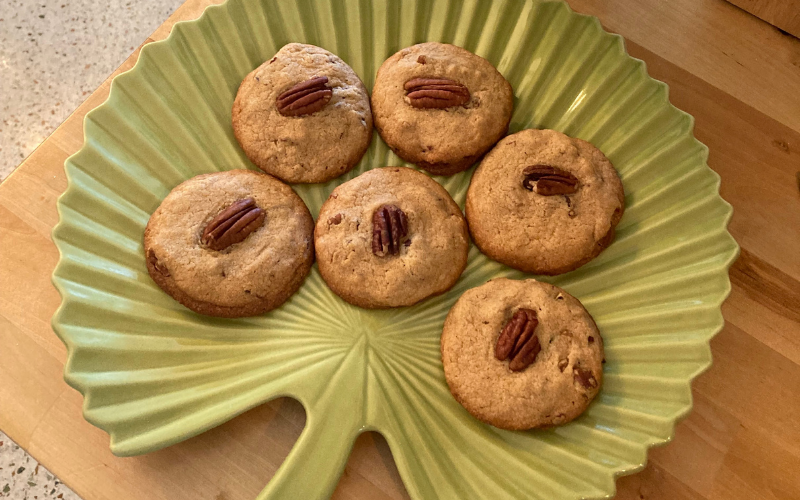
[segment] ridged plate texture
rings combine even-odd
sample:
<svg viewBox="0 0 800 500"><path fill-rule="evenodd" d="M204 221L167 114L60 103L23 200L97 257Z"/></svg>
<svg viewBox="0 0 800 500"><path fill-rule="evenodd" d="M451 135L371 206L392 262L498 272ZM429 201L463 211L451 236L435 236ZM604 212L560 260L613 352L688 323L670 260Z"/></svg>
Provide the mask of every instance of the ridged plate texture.
<svg viewBox="0 0 800 500"><path fill-rule="evenodd" d="M693 118L669 105L666 86L648 77L643 63L626 55L621 38L604 32L597 19L575 14L562 2L511 0L233 0L208 9L199 20L177 24L167 40L145 46L134 69L114 79L108 101L85 116L85 146L65 163L70 186L58 202L60 221L52 235L62 255L52 279L64 299L52 323L69 350L65 380L85 395L84 418L110 434L112 452L124 456L150 452L194 436L270 399L285 395L300 400L307 413L306 427L288 457L259 499L325 499L334 490L356 436L367 429L384 434L410 496L416 499L520 498L549 500L610 497L615 493L615 476L642 469L650 446L668 441L692 405L690 381L711 364L709 340L723 325L720 306L730 289L727 269L739 250L726 229L732 208L718 196L719 177L706 166L707 149L692 136ZM511 129L553 128L592 142L609 156L623 179L628 205L615 242L595 260L571 273L547 279L579 297L597 321L606 342L607 364L603 389L583 417L549 431L505 432L475 421L449 394L440 362L439 335L447 311L462 292L496 276L524 277L472 251L464 275L451 292L413 307L369 312L346 304L327 289L315 268L300 292L279 309L263 316L230 321L194 315L160 291L147 275L142 248L143 229L151 213L174 186L198 173L252 167L236 143L230 124L230 110L239 83L247 73L292 40L320 45L344 58L371 89L381 61L401 48L424 40L455 43L489 59L512 84L516 97ZM403 164L377 136L354 172L325 185L294 186L314 214L335 185L373 167ZM472 170L449 178L437 178L462 206Z"/></svg>

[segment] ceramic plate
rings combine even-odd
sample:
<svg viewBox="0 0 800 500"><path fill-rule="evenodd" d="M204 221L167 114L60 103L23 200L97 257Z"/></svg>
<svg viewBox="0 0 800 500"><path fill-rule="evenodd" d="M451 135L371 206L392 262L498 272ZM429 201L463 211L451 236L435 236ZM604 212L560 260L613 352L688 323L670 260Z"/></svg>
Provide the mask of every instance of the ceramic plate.
<svg viewBox="0 0 800 500"><path fill-rule="evenodd" d="M233 0L208 9L199 20L177 24L167 40L145 46L134 69L114 79L108 100L85 117L85 146L65 163L69 186L58 202L60 221L52 234L62 256L52 278L63 299L52 325L69 350L64 379L84 395L84 418L109 433L112 452L122 456L146 453L192 437L274 397L287 396L300 400L308 415L305 430L260 499L324 499L334 490L356 435L370 429L381 433L388 442L408 492L415 499L490 498L564 499L612 497L617 476L643 468L649 447L670 440L677 421L692 409L690 381L711 364L709 340L724 325L719 306L730 290L727 269L739 250L726 229L732 208L718 196L719 177L706 166L707 149L692 136L693 118L668 104L667 86L648 77L643 63L626 55L621 37L603 32L597 19L575 14L562 2L460 0ZM545 431L509 432L475 421L449 394L440 362L439 335L448 310L461 293L496 276L525 277L483 257L473 246L465 273L451 292L413 307L371 312L347 305L328 290L315 269L299 292L278 311L235 321L194 315L159 290L147 275L142 248L143 229L151 213L174 186L199 173L252 167L236 143L230 124L230 110L239 83L246 74L291 41L317 44L343 57L371 89L380 62L399 49L421 41L450 41L489 59L515 89L515 110L510 129L553 128L595 143L613 161L625 184L627 208L613 244L595 260L571 273L547 279L579 298L594 316L606 342L606 373L602 391L584 415L567 425ZM335 185L373 167L403 164L377 136L354 172L325 185L294 186L314 214ZM462 206L472 170L447 178L437 178Z"/></svg>

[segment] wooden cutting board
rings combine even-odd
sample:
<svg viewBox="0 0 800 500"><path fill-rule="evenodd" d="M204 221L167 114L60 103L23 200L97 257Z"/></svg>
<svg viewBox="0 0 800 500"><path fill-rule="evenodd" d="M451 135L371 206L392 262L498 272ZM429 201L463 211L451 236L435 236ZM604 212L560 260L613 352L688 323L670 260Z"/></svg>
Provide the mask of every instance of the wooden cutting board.
<svg viewBox="0 0 800 500"><path fill-rule="evenodd" d="M735 207L730 229L743 251L731 271L732 294L723 307L726 326L712 342L714 365L693 384L694 410L678 427L672 444L651 451L645 471L618 480L619 500L741 499L754 500L800 500L800 389L800 206L800 42L722 0L570 0L573 9L598 16L606 28L624 35L629 53L646 61L650 75L669 84L672 103L696 117L695 136L710 147L709 165L722 176L722 196ZM82 420L82 397L63 382L62 373L66 350L50 329L50 319L60 300L49 279L58 257L49 233L57 221L55 199L67 187L62 162L83 143L82 122L85 113L100 104L108 94L110 78L0 186L0 428L87 500L226 500L255 498L286 456L305 423L302 407L290 400L278 400L256 408L207 433L161 451L137 458L116 458L109 453L107 435ZM358 439L334 497L342 499L407 498L385 440L369 432ZM145 43L166 38L174 22L196 18L212 0L188 0ZM116 73L129 69L138 57L138 49Z"/></svg>

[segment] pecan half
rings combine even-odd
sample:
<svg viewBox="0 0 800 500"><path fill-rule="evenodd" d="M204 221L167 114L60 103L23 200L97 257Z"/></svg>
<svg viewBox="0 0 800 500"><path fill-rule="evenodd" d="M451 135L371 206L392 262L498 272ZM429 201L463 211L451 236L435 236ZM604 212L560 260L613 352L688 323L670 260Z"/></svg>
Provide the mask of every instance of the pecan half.
<svg viewBox="0 0 800 500"><path fill-rule="evenodd" d="M574 381L578 382L582 386L586 389L595 388L599 385L591 370L584 369L579 366L575 366L573 369L573 375Z"/></svg>
<svg viewBox="0 0 800 500"><path fill-rule="evenodd" d="M374 212L373 217L373 228L372 251L374 255L381 257L388 255L397 255L400 251L401 245L406 242L408 235L408 223L406 214L399 208L393 205L383 205Z"/></svg>
<svg viewBox="0 0 800 500"><path fill-rule="evenodd" d="M541 349L539 340L534 331L538 325L538 320L535 310L520 308L505 325L502 330L495 347L495 358L501 361L510 359L509 368L513 371L522 371L533 363Z"/></svg>
<svg viewBox="0 0 800 500"><path fill-rule="evenodd" d="M332 89L327 87L328 77L316 77L297 84L281 94L277 97L276 104L279 113L284 116L294 116L309 115L322 109L330 100L332 96Z"/></svg>
<svg viewBox="0 0 800 500"><path fill-rule="evenodd" d="M243 241L250 234L263 225L265 218L265 212L257 206L253 198L246 198L235 202L220 213L205 227L200 241L212 250L222 250L233 244Z"/></svg>
<svg viewBox="0 0 800 500"><path fill-rule="evenodd" d="M403 85L407 96L412 107L428 109L441 109L459 106L467 103L470 99L470 93L466 86L456 81L443 78L415 78L408 81Z"/></svg>
<svg viewBox="0 0 800 500"><path fill-rule="evenodd" d="M579 180L569 172L558 168L539 164L526 167L523 171L524 179L523 177L522 186L529 191L534 191L540 195L547 196L571 194L577 192Z"/></svg>

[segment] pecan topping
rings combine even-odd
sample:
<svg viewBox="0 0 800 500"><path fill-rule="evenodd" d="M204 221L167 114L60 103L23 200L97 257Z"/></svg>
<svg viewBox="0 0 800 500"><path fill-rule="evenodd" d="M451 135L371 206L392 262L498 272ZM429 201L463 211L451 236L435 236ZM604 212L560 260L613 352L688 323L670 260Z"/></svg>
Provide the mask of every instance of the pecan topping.
<svg viewBox="0 0 800 500"><path fill-rule="evenodd" d="M373 228L372 251L374 255L381 257L388 255L397 255L400 251L401 245L406 242L408 234L408 223L406 214L399 208L393 205L383 205L373 213Z"/></svg>
<svg viewBox="0 0 800 500"><path fill-rule="evenodd" d="M249 198L236 201L216 216L205 228L202 235L201 242L212 250L222 250L233 244L243 241L248 235L263 225L265 218L265 213L262 208L257 207L253 198Z"/></svg>
<svg viewBox="0 0 800 500"><path fill-rule="evenodd" d="M522 186L529 191L534 191L538 194L544 196L563 195L575 193L578 188L578 179L570 173L564 170L550 166L538 164L526 167L523 171L524 178L522 182Z"/></svg>
<svg viewBox="0 0 800 500"><path fill-rule="evenodd" d="M467 103L470 99L470 93L466 86L456 81L442 78L415 78L406 82L404 86L411 105L416 108L433 109L441 109L459 106Z"/></svg>
<svg viewBox="0 0 800 500"><path fill-rule="evenodd" d="M166 277L170 276L169 270L159 261L154 251L150 249L147 257L149 262L155 270L161 274Z"/></svg>
<svg viewBox="0 0 800 500"><path fill-rule="evenodd" d="M533 363L541 349L540 343L534 331L539 324L535 310L520 308L504 326L498 339L495 349L495 356L500 362L510 358L509 368L513 371L522 371Z"/></svg>
<svg viewBox="0 0 800 500"><path fill-rule="evenodd" d="M574 366L573 371L573 375L574 381L580 383L583 387L587 389L591 388L595 388L599 385L593 374L591 370L584 369L579 366Z"/></svg>
<svg viewBox="0 0 800 500"><path fill-rule="evenodd" d="M278 96L276 103L277 108L280 114L284 116L294 116L309 115L322 109L330 100L332 96L332 90L327 87L328 77L316 77L297 84L292 87Z"/></svg>

